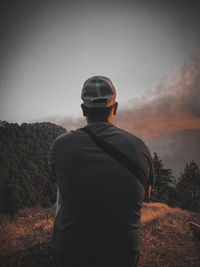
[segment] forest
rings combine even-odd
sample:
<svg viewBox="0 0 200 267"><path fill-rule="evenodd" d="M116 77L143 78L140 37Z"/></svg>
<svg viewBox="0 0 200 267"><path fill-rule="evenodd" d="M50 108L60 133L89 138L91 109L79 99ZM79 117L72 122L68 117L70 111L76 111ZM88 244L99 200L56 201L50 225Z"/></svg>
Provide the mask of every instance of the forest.
<svg viewBox="0 0 200 267"><path fill-rule="evenodd" d="M16 123L9 123L5 121L0 121L0 147L1 151L0 156L0 213L15 214L19 209L39 206L46 207L52 206L56 200L56 180L52 173L49 162L49 155L51 146L56 137L67 131L65 128L49 122L35 123L23 123L20 125ZM153 152L153 160L155 172L155 183L152 189L150 202L161 202L173 207L179 207L183 209L200 212L200 168L193 159L185 165L182 172L176 180L171 169L165 167L157 152Z"/></svg>
<svg viewBox="0 0 200 267"><path fill-rule="evenodd" d="M16 123L9 123L5 121L1 121L0 128L0 147L1 151L0 156L0 212L14 214L16 211L25 207L33 207L39 205L46 207L51 206L56 200L56 182L51 170L49 163L49 155L51 146L55 138L66 131L66 129L51 123L22 123L20 126Z"/></svg>

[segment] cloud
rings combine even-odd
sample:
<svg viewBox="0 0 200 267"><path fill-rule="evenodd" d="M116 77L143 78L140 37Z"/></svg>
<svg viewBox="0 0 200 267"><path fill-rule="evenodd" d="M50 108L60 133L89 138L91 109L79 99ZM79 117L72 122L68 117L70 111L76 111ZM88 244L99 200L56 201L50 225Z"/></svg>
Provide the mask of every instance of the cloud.
<svg viewBox="0 0 200 267"><path fill-rule="evenodd" d="M200 128L200 50L194 53L186 59L184 63L180 66L170 75L158 83L152 91L148 94L139 99L134 99L127 104L126 108L120 109L115 121L116 125L121 128L127 130L143 139L147 140L187 129L195 129ZM59 117L54 117L48 118L48 120L57 124L63 126L67 129L75 129L86 125L85 118L66 117L57 116Z"/></svg>
<svg viewBox="0 0 200 267"><path fill-rule="evenodd" d="M155 137L186 129L195 129L200 127L200 50L188 57L182 65L170 75L159 83L152 91L151 93L142 99L138 100L139 104L135 105L135 100L129 103L129 108L121 110L118 118L116 122L118 126L127 130L145 139L149 139Z"/></svg>

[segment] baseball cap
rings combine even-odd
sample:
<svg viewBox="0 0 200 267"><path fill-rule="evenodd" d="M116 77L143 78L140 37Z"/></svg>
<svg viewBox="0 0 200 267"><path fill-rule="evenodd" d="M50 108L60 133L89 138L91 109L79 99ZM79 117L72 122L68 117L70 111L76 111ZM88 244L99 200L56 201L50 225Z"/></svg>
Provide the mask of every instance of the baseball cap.
<svg viewBox="0 0 200 267"><path fill-rule="evenodd" d="M104 76L93 76L85 81L85 82L82 89L81 99L82 99L85 106L91 108L99 108L108 107L112 106L115 102L116 95L116 91L115 88L110 79Z"/></svg>

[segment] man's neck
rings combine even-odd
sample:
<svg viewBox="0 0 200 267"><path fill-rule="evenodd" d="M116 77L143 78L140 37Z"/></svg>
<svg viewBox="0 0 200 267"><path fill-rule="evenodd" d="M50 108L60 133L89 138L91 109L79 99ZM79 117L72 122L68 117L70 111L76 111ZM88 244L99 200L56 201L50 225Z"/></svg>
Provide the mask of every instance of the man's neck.
<svg viewBox="0 0 200 267"><path fill-rule="evenodd" d="M107 123L109 123L114 124L114 118L113 114L109 114L111 115L106 119L102 119L98 118L99 119L93 119L86 117L87 122L88 124L91 123L98 123L99 122L104 123L102 122Z"/></svg>
<svg viewBox="0 0 200 267"><path fill-rule="evenodd" d="M98 123L109 123L114 124L108 120L87 120L87 124Z"/></svg>

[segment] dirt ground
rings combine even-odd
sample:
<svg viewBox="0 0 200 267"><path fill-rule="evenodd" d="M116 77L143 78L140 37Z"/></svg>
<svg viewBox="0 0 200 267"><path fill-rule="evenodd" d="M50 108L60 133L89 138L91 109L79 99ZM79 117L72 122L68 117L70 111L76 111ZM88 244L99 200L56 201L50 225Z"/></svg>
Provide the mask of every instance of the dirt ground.
<svg viewBox="0 0 200 267"><path fill-rule="evenodd" d="M180 208L171 208L164 204L158 203L147 203L143 205L142 216L142 245L141 254L139 262L139 267L151 266L156 267L164 266L169 267L196 267L200 266L200 239L194 237L189 226L189 220L200 224L200 214L179 209ZM0 215L0 267L17 267L19 266L33 267L56 267L55 259L50 250L50 244L55 211L53 207L46 209L38 207L33 209L27 209L21 210L13 217L6 215Z"/></svg>

